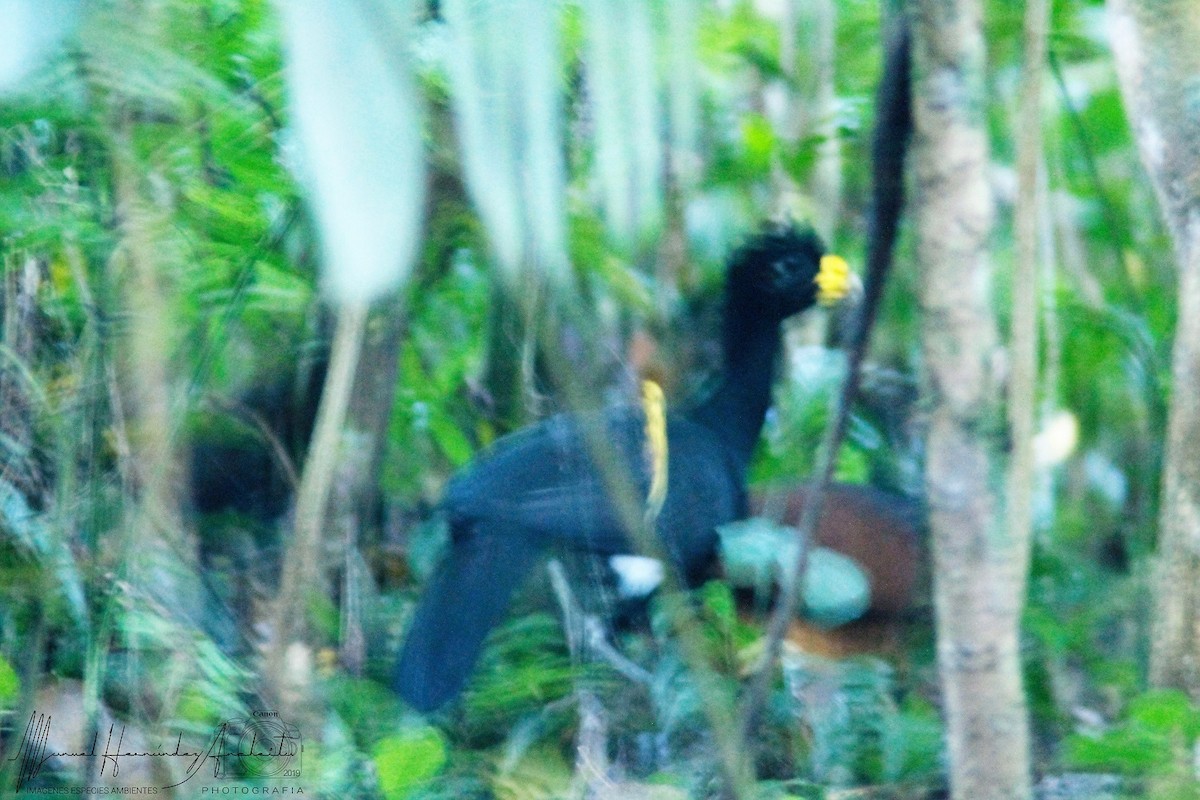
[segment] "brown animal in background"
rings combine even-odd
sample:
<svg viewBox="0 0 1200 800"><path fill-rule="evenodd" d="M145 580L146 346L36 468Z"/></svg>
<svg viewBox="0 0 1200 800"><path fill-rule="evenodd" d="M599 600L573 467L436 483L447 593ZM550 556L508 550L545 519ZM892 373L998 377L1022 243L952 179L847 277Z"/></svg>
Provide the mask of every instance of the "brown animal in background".
<svg viewBox="0 0 1200 800"><path fill-rule="evenodd" d="M854 559L866 573L871 585L871 598L868 612L863 618L835 629L824 629L802 620L794 620L787 638L806 652L827 657L839 658L862 653L897 652L905 620L916 604L919 585L925 572L921 508L915 501L871 487L845 484L830 484L816 535L816 543ZM806 500L807 486L787 491L786 497L780 498L781 490L768 491L752 499L752 511L760 515L769 502L784 500L783 523L792 526L798 525Z"/></svg>

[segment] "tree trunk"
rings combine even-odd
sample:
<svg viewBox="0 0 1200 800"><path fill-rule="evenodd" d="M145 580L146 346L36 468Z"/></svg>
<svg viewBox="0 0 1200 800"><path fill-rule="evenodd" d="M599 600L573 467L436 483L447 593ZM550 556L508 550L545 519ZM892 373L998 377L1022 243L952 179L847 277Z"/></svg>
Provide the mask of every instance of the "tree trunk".
<svg viewBox="0 0 1200 800"><path fill-rule="evenodd" d="M35 422L29 387L22 378L21 370L34 362L39 331L37 297L41 282L42 266L33 255L14 255L0 264L0 343L8 350L6 363L0 363L0 434L4 443L0 450L0 481L7 481L35 508L44 508L49 487L35 447Z"/></svg>
<svg viewBox="0 0 1200 800"><path fill-rule="evenodd" d="M126 474L134 480L138 503L130 521L129 556L135 561L130 573L148 595L158 598L166 609L199 609L199 584L195 573L199 560L195 538L183 522L179 490L183 483L178 448L173 375L170 362L172 343L171 311L162 281L161 245L158 240L166 224L166 212L147 201L140 172L144 167L134 157L132 124L124 115L117 125L112 158L115 201L121 244L117 252L127 320L122 389L128 400L129 445Z"/></svg>
<svg viewBox="0 0 1200 800"><path fill-rule="evenodd" d="M1011 445L1006 512L1010 540L1017 551L1016 573L1023 583L1018 593L1024 595L1029 564L1034 521L1033 504L1035 473L1033 442L1036 425L1038 363L1039 225L1039 167L1042 159L1041 78L1045 70L1049 0L1027 0L1025 25L1025 59L1017 127L1018 193L1014 217L1016 260L1013 270L1013 293L1010 338L1011 363L1008 404Z"/></svg>
<svg viewBox="0 0 1200 800"><path fill-rule="evenodd" d="M342 448L334 480L334 497L330 511L334 529L343 532L340 654L342 665L353 675L360 678L367 657L362 615L364 603L363 592L372 588L363 566L361 534L370 532L374 534L380 515L379 477L395 395L401 349L407 326L407 315L402 312L401 298L392 298L368 314L360 360L348 405L345 436L352 446Z"/></svg>
<svg viewBox="0 0 1200 800"><path fill-rule="evenodd" d="M1018 640L1022 588L1017 553L997 512L996 475L1004 416L996 373L997 339L991 294L991 270L987 250L993 217L993 202L987 179L988 149L984 123L984 55L980 0L919 0L913 21L915 214L918 228L918 255L922 270L921 298L929 416L926 480L932 535L939 663L947 729L952 797L973 800L1029 798L1029 749L1026 710L1021 681Z"/></svg>
<svg viewBox="0 0 1200 800"><path fill-rule="evenodd" d="M1200 288L1200 127L1195 124L1200 88L1194 77L1200 73L1200 4L1192 0L1110 0L1112 46L1124 99L1144 165L1149 174L1172 237L1179 270L1178 313L1172 364L1172 398L1168 415L1158 555L1154 581L1155 608L1151 640L1150 679L1155 686L1181 688L1200 701L1200 457Z"/></svg>
<svg viewBox="0 0 1200 800"><path fill-rule="evenodd" d="M317 711L311 700L314 680L310 612L330 597L324 558L330 536L325 533L329 502L345 448L359 445L344 433L345 422L364 336L367 308L359 303L340 307L328 370L315 425L296 497L293 535L286 544L265 671L269 694L291 718L316 723Z"/></svg>

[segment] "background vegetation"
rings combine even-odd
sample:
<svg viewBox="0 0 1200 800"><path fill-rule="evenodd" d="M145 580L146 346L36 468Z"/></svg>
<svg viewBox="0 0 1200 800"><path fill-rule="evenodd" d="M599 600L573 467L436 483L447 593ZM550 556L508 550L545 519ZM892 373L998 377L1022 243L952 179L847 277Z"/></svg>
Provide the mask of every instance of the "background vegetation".
<svg viewBox="0 0 1200 800"><path fill-rule="evenodd" d="M587 2L554 4L546 41L520 2L457 40L443 18L461 3L421 4L393 52L408 53L411 85L395 109L382 97L396 85L347 85L333 142L386 185L347 221L328 221L340 188L322 183L323 163L302 148L285 80L282 20L266 0L55 0L38 26L50 45L0 74L0 247L4 257L0 354L0 751L8 759L31 713L53 708L62 737L123 723L151 744L180 731L202 736L218 722L303 695L304 791L335 797L554 797L595 788L577 758L582 684L600 701L617 796L676 797L714 793L720 784L702 698L657 604L651 631L621 639L622 650L649 671L647 685L570 656L553 601L535 598L497 634L462 709L429 722L413 717L385 687L404 623L444 531L432 510L449 475L500 434L568 403L536 356L540 306L506 287L533 286L526 263L569 284L596 325L589 341L562 340L580 364L578 393L607 402L626 397L639 370L661 379L673 404L701 387L717 361L714 327L723 254L762 219L785 209L812 222L852 263L863 254L873 90L879 78L881 9L876 1L613 5L615 22L647 34L618 51L604 74ZM1148 564L1155 547L1175 303L1172 249L1136 155L1108 49L1103 4L1074 0L1053 5L1044 138L1035 540L1022 652L1038 775L1120 775L1127 791L1194 797L1191 761L1200 715L1184 694L1146 690ZM788 652L757 759L762 797L940 796L945 773L929 613L922 605L898 626L903 644L844 663ZM349 419L368 434L357 465L342 460L332 479L335 510L322 529L322 591L301 595L315 648L270 661L290 515L337 316L377 267L365 256L351 279L321 272L320 224L393 229L382 253L412 251L410 276L379 279ZM920 497L922 472L918 265L908 236L902 241L837 477ZM792 330L787 372L752 475L757 488L806 477L841 369L834 319ZM999 221L992 248L1002 331L1008 323L1021 17L1018 3L986 3L988 122ZM472 79L481 93L502 91L489 70L517 59L534 97L542 79L562 104L566 148L537 149L536 114L512 145L479 136L515 123L508 117L472 121L460 97L465 47L486 60ZM762 621L739 613L729 586L716 580L698 593L703 644L723 691L732 692L762 639ZM202 488L215 470L251 495L237 507L200 514ZM492 162L516 151L534 188L518 186ZM100 777L92 773L45 772L36 786L69 786ZM639 111L599 98L604 79ZM0 793L14 786L13 761L2 761ZM392 125L415 124L420 137L396 139ZM649 169L620 171L649 149ZM561 193L548 211L539 185Z"/></svg>

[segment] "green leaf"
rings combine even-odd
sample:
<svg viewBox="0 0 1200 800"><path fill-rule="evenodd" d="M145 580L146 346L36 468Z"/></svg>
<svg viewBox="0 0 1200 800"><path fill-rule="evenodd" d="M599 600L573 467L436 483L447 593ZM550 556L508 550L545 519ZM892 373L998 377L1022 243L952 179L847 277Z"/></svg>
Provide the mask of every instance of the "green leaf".
<svg viewBox="0 0 1200 800"><path fill-rule="evenodd" d="M7 660L0 656L0 709L9 709L14 707L20 692L20 682L19 677Z"/></svg>
<svg viewBox="0 0 1200 800"><path fill-rule="evenodd" d="M728 584L720 581L709 581L701 588L700 593L704 607L715 620L727 627L732 625L736 620L736 604L732 593Z"/></svg>
<svg viewBox="0 0 1200 800"><path fill-rule="evenodd" d="M893 783L904 781L933 780L940 774L943 745L943 732L937 713L933 709L916 707L904 710L898 714L886 718L882 729L883 765L883 780Z"/></svg>
<svg viewBox="0 0 1200 800"><path fill-rule="evenodd" d="M357 742L368 744L386 741L387 736L395 732L395 721L401 717L403 708L397 696L377 681L336 676L327 682L330 703L353 734Z"/></svg>
<svg viewBox="0 0 1200 800"><path fill-rule="evenodd" d="M1068 739L1066 752L1070 763L1090 769L1103 769L1133 776L1166 775L1176 768L1176 754L1193 745L1199 729L1200 714L1184 693L1174 691L1151 691L1131 700L1127 719L1098 736L1075 735Z"/></svg>
<svg viewBox="0 0 1200 800"><path fill-rule="evenodd" d="M412 795L415 790L440 771L447 759L447 746L440 733L433 727L423 727L381 740L373 750L373 759L378 773L380 790L387 800L401 800Z"/></svg>
<svg viewBox="0 0 1200 800"><path fill-rule="evenodd" d="M453 466L458 467L467 463L473 455L472 445L458 426L453 420L440 413L432 413L429 419L429 429L436 443Z"/></svg>
<svg viewBox="0 0 1200 800"><path fill-rule="evenodd" d="M1162 737L1138 729L1120 728L1095 738L1078 735L1068 738L1066 750L1068 764L1090 770L1117 771L1125 775L1133 776L1159 774L1166 770L1170 762L1170 751Z"/></svg>
<svg viewBox="0 0 1200 800"><path fill-rule="evenodd" d="M1129 714L1130 721L1143 726L1149 730L1164 733L1184 733L1190 738L1194 738L1200 731L1200 714L1184 692L1173 690L1161 690L1149 692L1133 700L1130 705Z"/></svg>
<svg viewBox="0 0 1200 800"><path fill-rule="evenodd" d="M772 155L777 143L777 137L769 121L761 115L751 114L743 118L742 125L742 141L747 163L759 172L764 173L769 170Z"/></svg>

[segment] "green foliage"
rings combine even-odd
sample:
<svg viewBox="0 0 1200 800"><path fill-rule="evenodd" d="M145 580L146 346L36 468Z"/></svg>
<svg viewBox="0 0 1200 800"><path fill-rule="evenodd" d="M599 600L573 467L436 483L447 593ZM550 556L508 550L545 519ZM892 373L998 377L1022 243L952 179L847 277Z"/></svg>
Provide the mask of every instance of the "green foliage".
<svg viewBox="0 0 1200 800"><path fill-rule="evenodd" d="M701 619L704 624L702 630L714 663L729 669L736 668L740 661L740 654L759 640L760 632L756 627L742 620L738 613L738 604L732 590L733 582L713 580L706 583L698 591L698 598L701 604Z"/></svg>
<svg viewBox="0 0 1200 800"><path fill-rule="evenodd" d="M9 662L0 655L0 709L9 710L15 706L20 694L20 678Z"/></svg>
<svg viewBox="0 0 1200 800"><path fill-rule="evenodd" d="M1180 776L1190 773L1193 748L1200 732L1200 711L1181 691L1149 691L1131 702L1123 719L1107 730L1093 735L1079 733L1067 740L1067 754L1070 762L1084 768L1117 772L1130 777Z"/></svg>
<svg viewBox="0 0 1200 800"><path fill-rule="evenodd" d="M943 764L944 736L938 709L918 698L908 701L897 713L885 717L882 735L881 748L883 752L881 763L881 778L888 783L936 785L940 781Z"/></svg>
<svg viewBox="0 0 1200 800"><path fill-rule="evenodd" d="M491 780L491 788L498 800L548 800L565 795L571 786L573 772L571 764L559 749L551 747L531 749L515 764L497 773Z"/></svg>
<svg viewBox="0 0 1200 800"><path fill-rule="evenodd" d="M446 760L446 743L436 729L427 727L390 736L379 741L373 748L373 759L378 773L380 790L387 800L402 800L413 796L421 786L439 772Z"/></svg>
<svg viewBox="0 0 1200 800"><path fill-rule="evenodd" d="M893 671L877 659L860 659L837 662L801 655L787 656L783 663L786 692L780 711L800 720L805 734L801 757L807 761L810 776L823 785L853 785L863 782L912 787L916 790L938 784L942 763L942 731L937 710L915 696L898 708L893 698L895 687Z"/></svg>
<svg viewBox="0 0 1200 800"><path fill-rule="evenodd" d="M403 716L402 705L394 693L378 682L336 675L325 683L331 707L339 716L359 745L365 749L377 748L389 737L395 738L398 722Z"/></svg>
<svg viewBox="0 0 1200 800"><path fill-rule="evenodd" d="M834 395L839 389L845 365L840 354L817 346L799 349L792 361L790 378L776 393L775 413L768 419L764 439L765 447L760 446L751 470L750 484L797 483L812 473L816 462L816 450L822 440ZM884 434L874 422L859 414L853 414L835 469L834 479L845 483L864 483L885 465Z"/></svg>
<svg viewBox="0 0 1200 800"><path fill-rule="evenodd" d="M171 324L165 347L171 437L230 444L257 434L212 409L295 368L300 343L322 338L317 238L294 176L301 174L275 6L267 0L90 0L79 34L32 71L18 92L0 97L0 313L11 314L10 290L28 259L38 266L32 353L1 341L0 444L0 708L9 710L45 676L16 674L13 663L87 680L100 701L134 717L150 705L161 723L199 732L243 709L255 680L262 600L274 592L280 525L228 516L200 525L205 589L197 591L191 566L146 562L129 548L144 486L127 452L138 405L130 393L129 340L141 334L127 301L130 239L117 193L127 178L149 216L145 239ZM673 610L655 600L652 637L635 630L614 635L617 648L653 677L644 687L603 663L575 663L554 614L516 614L493 637L462 710L431 727L406 728L398 702L383 683L412 596L427 577L445 531L428 511L448 478L510 422L493 416L487 374L496 299L493 236L472 201L450 67L461 54L432 20L412 34L429 167L426 189L424 241L409 292L393 301L406 323L379 487L390 512L387 536L360 530L362 551L385 596L368 599L368 680L336 670L322 682L331 710L320 733L319 790L338 797L558 797L574 789L575 687L593 690L609 712L613 762L647 795L710 794L717 782L706 693L736 696L762 637L761 624L739 609L736 587L753 586L767 597L787 536L731 544L727 575L690 595L716 689L699 682L679 647ZM1065 764L1183 786L1198 727L1196 710L1179 695L1144 691L1146 564L1155 547L1176 278L1169 239L1136 158L1096 0L1054 3L1044 158L1055 264L1044 280L1044 408L1069 412L1080 424L1077 450L1047 473L1022 648L1045 773ZM596 202L600 168L588 57L589 18L579 3L558 4L559 54L512 52L546 67L563 103L566 243L575 284L598 319L596 348L621 372L630 330L678 330L695 361L709 364L706 320L678 297L717 293L724 253L788 191L800 209L834 209L833 249L861 262L869 179L867 152L879 58L881 2L837 2L832 109L817 107L816 33L806 3L785 35L767 3L701 3L695 75L701 121L696 174L682 181L671 166L667 245L614 242ZM913 798L938 787L944 763L929 653L911 647L895 676L872 662L835 666L790 663L760 743L763 797L820 797L830 785L881 784ZM870 358L902 391L858 406L836 468L838 480L919 487L921 310L915 300L921 269L911 234L903 238ZM816 345L792 351L751 482L794 484L810 474L843 366L834 352ZM1021 59L1021 7L1005 0L987 3L989 129L999 203L995 253L1000 321L1007 322L1015 94ZM314 594L310 616L325 645L344 635L341 608ZM840 194L828 197L817 179L829 144L838 145ZM8 470L27 457L45 468L35 497ZM660 145L654 128L623 132L624 142ZM1079 710L1117 722L1080 734ZM159 583L192 588L165 601L153 593ZM665 29L673 3L653 4L654 24ZM386 155L390 141L363 127L370 145ZM346 87L372 103L378 86ZM645 96L676 92L668 76ZM29 414L27 439L8 428ZM702 369L678 381L700 386Z"/></svg>
<svg viewBox="0 0 1200 800"><path fill-rule="evenodd" d="M381 483L389 492L405 498L419 497L431 475L442 474L467 462L479 446L491 440L493 434L463 391L478 374L483 354L482 335L486 322L489 289L486 277L471 256L455 254L445 275L414 300L409 333L401 353L396 400L389 427L389 451Z"/></svg>
<svg viewBox="0 0 1200 800"><path fill-rule="evenodd" d="M566 651L561 624L555 617L541 612L510 620L493 634L478 668L467 700L472 722L486 728L493 728L570 694L573 679L577 674Z"/></svg>

